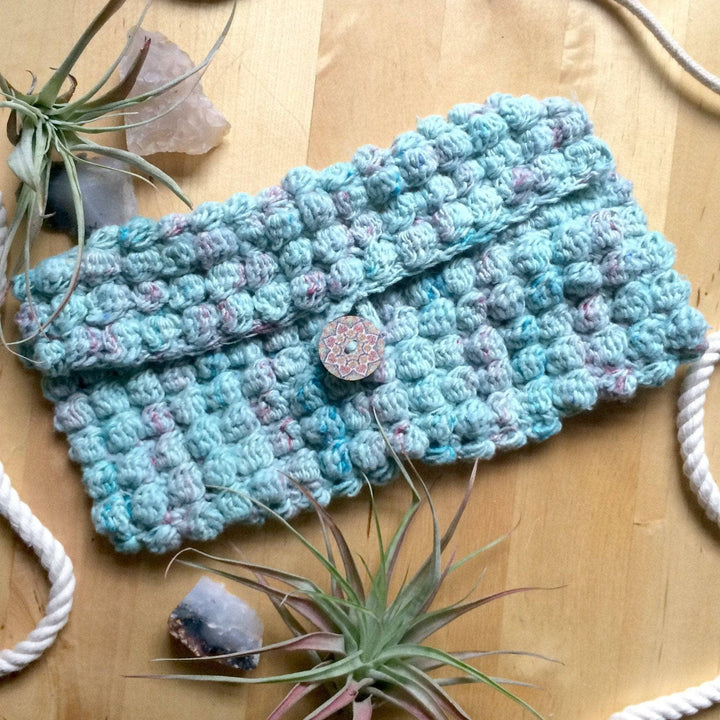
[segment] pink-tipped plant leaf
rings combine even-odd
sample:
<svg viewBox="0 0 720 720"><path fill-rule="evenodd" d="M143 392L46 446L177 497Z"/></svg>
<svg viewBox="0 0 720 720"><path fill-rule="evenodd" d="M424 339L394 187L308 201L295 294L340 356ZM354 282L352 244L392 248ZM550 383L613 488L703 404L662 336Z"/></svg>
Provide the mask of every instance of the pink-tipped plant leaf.
<svg viewBox="0 0 720 720"><path fill-rule="evenodd" d="M288 710L292 709L300 700L319 687L321 683L299 683L294 686L268 716L266 720L280 720Z"/></svg>
<svg viewBox="0 0 720 720"><path fill-rule="evenodd" d="M404 642L411 643L420 642L441 628L452 622L462 615L495 600L523 592L540 589L535 587L521 587L501 591L469 602L451 605L428 613L413 623L404 638Z"/></svg>
<svg viewBox="0 0 720 720"><path fill-rule="evenodd" d="M329 563L336 567L336 564L327 526L323 515L316 511L322 534L326 552L326 556ZM331 592L333 596L339 599L344 599L345 597L342 587L335 576L331 575L330 579L331 585ZM299 488L300 484L292 478L288 478Z"/></svg>
<svg viewBox="0 0 720 720"><path fill-rule="evenodd" d="M452 718L456 720L471 720L464 715L456 716L451 706L447 706L442 700L441 696L433 690L428 688L424 683L418 683L410 667L397 664L386 664L382 671L376 673L378 679L388 683L395 688L397 692L403 694L412 702L430 712L433 716L448 720Z"/></svg>
<svg viewBox="0 0 720 720"><path fill-rule="evenodd" d="M415 501L410 507L402 519L388 547L388 559L386 573L386 584L390 585L400 553L410 527L423 504L419 501Z"/></svg>
<svg viewBox="0 0 720 720"><path fill-rule="evenodd" d="M245 498L253 504L264 511L268 516L273 518L279 522L292 533L310 553L321 564L331 577L334 577L342 588L346 597L357 601L359 599L355 596L353 587L333 563L328 560L311 542L288 522L288 520L267 505L256 498L240 491L225 488L224 490L228 492L232 492Z"/></svg>
<svg viewBox="0 0 720 720"><path fill-rule="evenodd" d="M517 528L519 523L516 523L510 530L499 536L480 548L478 548L452 564L449 572L453 572L466 563L470 561L479 555L491 549L508 539Z"/></svg>
<svg viewBox="0 0 720 720"><path fill-rule="evenodd" d="M262 583L252 579L230 573L219 569L188 561L181 561L185 565L213 573L224 578L262 592L269 597L273 597L312 623L321 631L333 632L333 625L330 619L319 608L317 604L307 598L294 595L288 592L279 590L266 583Z"/></svg>
<svg viewBox="0 0 720 720"><path fill-rule="evenodd" d="M366 537L370 537L371 528L374 526L375 530L375 537L380 558L380 564L383 568L388 560L376 504L373 486L366 474L363 473L363 480L368 493L369 500L368 507L368 517L366 531Z"/></svg>
<svg viewBox="0 0 720 720"><path fill-rule="evenodd" d="M373 410L373 414L379 431L394 461L395 461L401 476L405 480L412 492L415 500L420 501L422 498L416 487L415 483L408 472L404 462L400 458L391 443L382 425L374 407Z"/></svg>
<svg viewBox="0 0 720 720"><path fill-rule="evenodd" d="M444 581L451 570L454 557L454 553L449 561L441 571L437 584L427 596L424 602L418 610L417 615L419 616L425 613L434 601Z"/></svg>
<svg viewBox="0 0 720 720"><path fill-rule="evenodd" d="M371 720L373 711L372 698L368 696L359 701L357 699L352 702L352 720Z"/></svg>
<svg viewBox="0 0 720 720"><path fill-rule="evenodd" d="M432 603L443 581L452 568L452 563L444 570L440 570L440 556L452 539L467 506L475 482L478 465L476 460L469 478L464 495L450 523L440 539L438 544L433 542L433 552L428 558L410 583L408 593L416 607L412 613L417 615L425 611ZM419 482L426 496L431 511L434 531L437 526L435 510L428 489L420 477Z"/></svg>
<svg viewBox="0 0 720 720"><path fill-rule="evenodd" d="M285 607L284 603L279 600L275 597L271 595L266 595L290 631L296 636L304 635L308 632L299 620ZM254 573L257 581L261 584L270 586L264 576L259 573Z"/></svg>
<svg viewBox="0 0 720 720"><path fill-rule="evenodd" d="M429 695L433 697L436 703L440 706L447 717L454 717L458 720L471 720L464 709L427 675L412 665L406 668L409 679L418 686L423 688Z"/></svg>
<svg viewBox="0 0 720 720"><path fill-rule="evenodd" d="M457 676L453 677L442 677L440 678L434 677L433 680L439 687L449 687L459 685L476 684L482 682L474 678L467 676ZM488 676L491 681L503 686L509 686L507 685L532 689L539 689L538 685L522 681L495 676Z"/></svg>
<svg viewBox="0 0 720 720"><path fill-rule="evenodd" d="M388 605L388 589L382 568L373 576L367 563L361 555L359 558L368 577L372 578L369 590L367 594L366 606L371 613L375 615L383 614Z"/></svg>
<svg viewBox="0 0 720 720"><path fill-rule="evenodd" d="M426 646L414 645L414 657L424 657L441 661L446 665L462 672L484 684L491 687L529 712L538 720L543 720L542 716L529 704L493 680L489 676L463 661L440 649ZM406 652L397 648L386 651L386 660L392 660L395 656L394 650L400 650L397 656L401 656ZM409 670L416 670L422 672L410 666Z"/></svg>
<svg viewBox="0 0 720 720"><path fill-rule="evenodd" d="M368 694L376 698L383 703L388 703L402 710L415 718L415 720L447 720L441 715L434 715L426 708L419 704L415 701L406 699L399 693L395 690L390 690L386 692L376 687L369 687L367 690Z"/></svg>
<svg viewBox="0 0 720 720"><path fill-rule="evenodd" d="M555 663L563 664L559 660L540 654L526 651L510 650L492 650L488 651L454 651L448 653L454 658L464 661L483 657L507 655L527 657ZM437 659L417 658L412 661L412 664L426 673L446 665L446 663Z"/></svg>
<svg viewBox="0 0 720 720"><path fill-rule="evenodd" d="M319 706L313 711L305 716L305 720L325 720L354 702L362 688L370 682L369 678L358 682L352 676L348 676L345 685L325 702Z"/></svg>
<svg viewBox="0 0 720 720"><path fill-rule="evenodd" d="M470 498L475 482L479 461L480 460L476 460L471 471L464 495L456 511L441 540L441 551L445 549L452 538L464 513Z"/></svg>
<svg viewBox="0 0 720 720"><path fill-rule="evenodd" d="M342 659L301 671L270 676L259 676L204 675L182 674L156 674L130 675L124 676L130 678L178 680L186 680L204 682L221 682L235 684L255 685L262 684L276 684L288 682L298 683L323 682L346 677L363 667L364 663L358 651Z"/></svg>
<svg viewBox="0 0 720 720"><path fill-rule="evenodd" d="M427 486L418 473L417 482L422 490L422 496L418 492L416 486L389 440L378 419L375 414L380 432L392 456L416 498L427 502L430 510L433 529L431 551L428 557L410 581L402 587L395 600L391 614L395 618L415 615L440 581L440 567L442 551L436 512ZM391 559L396 551L394 548L391 552Z"/></svg>
<svg viewBox="0 0 720 720"><path fill-rule="evenodd" d="M319 589L316 583L303 576L256 563L233 558L225 558L211 554L195 548L185 548L176 554L169 564L176 562L182 564L190 563L180 556L191 552L207 559L223 564L241 568L248 571L270 577L300 591L318 591Z"/></svg>
<svg viewBox="0 0 720 720"><path fill-rule="evenodd" d="M310 503L323 524L329 528L334 538L344 566L347 580L353 589L358 602L365 602L364 587L358 569L346 540L343 534L328 511L319 504L313 495L300 483L288 476L288 478Z"/></svg>
<svg viewBox="0 0 720 720"><path fill-rule="evenodd" d="M343 636L335 633L323 632L314 632L268 645L242 651L220 654L197 656L191 656L180 658L158 658L154 661L167 661L176 660L193 662L204 660L216 660L236 658L282 650L288 652L304 651L327 652L341 656L345 655L345 645Z"/></svg>
<svg viewBox="0 0 720 720"><path fill-rule="evenodd" d="M433 503L426 485L422 482L421 486L429 507L432 524L432 537L431 552L420 568L405 586L398 593L389 616L395 621L399 621L402 618L415 617L426 603L427 599L435 593L441 580L441 542L437 517Z"/></svg>

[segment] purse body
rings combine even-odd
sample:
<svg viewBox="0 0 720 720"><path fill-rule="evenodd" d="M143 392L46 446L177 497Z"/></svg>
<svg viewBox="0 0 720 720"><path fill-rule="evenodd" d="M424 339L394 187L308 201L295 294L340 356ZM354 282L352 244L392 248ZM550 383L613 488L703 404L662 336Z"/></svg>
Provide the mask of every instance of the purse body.
<svg viewBox="0 0 720 720"><path fill-rule="evenodd" d="M537 99L494 95L484 105L459 105L446 118L428 117L386 149L363 146L352 160L317 171L300 167L257 196L238 194L223 203L205 203L190 213L100 229L88 241L71 299L42 333L37 331L55 312L71 283L76 250L44 261L14 284L22 305L17 319L33 366L42 370L44 394L55 403L55 426L69 437L71 457L81 465L95 525L120 551L170 551L187 540L211 540L230 523L263 521L262 504L289 518L308 505L289 477L305 486L322 503L359 492L365 482L386 483L396 471L390 450L427 462L448 463L461 458L485 458L558 433L563 418L593 408L600 399L630 399L641 386L662 386L681 363L699 356L705 347L705 320L689 304L690 285L673 269L674 248L660 233L650 231L628 181L618 175L609 149L595 136L583 107L562 98ZM372 323L383 343L378 369L357 381L337 378L321 361L317 346L329 323L345 315Z"/></svg>

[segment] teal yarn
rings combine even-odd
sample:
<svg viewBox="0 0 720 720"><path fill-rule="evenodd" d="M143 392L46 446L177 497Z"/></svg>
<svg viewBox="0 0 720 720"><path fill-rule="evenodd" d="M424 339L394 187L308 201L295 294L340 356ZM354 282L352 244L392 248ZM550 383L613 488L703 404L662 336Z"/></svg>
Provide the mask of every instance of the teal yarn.
<svg viewBox="0 0 720 720"><path fill-rule="evenodd" d="M377 484L391 479L395 468L375 421L377 415L396 451L427 462L448 463L460 458L487 458L558 433L563 418L593 408L599 400L631 398L640 386L660 386L673 376L678 364L698 357L705 348L706 321L688 303L691 286L673 269L674 247L658 233L650 232L628 182L617 175L609 148L594 135L584 108L567 100L493 95L486 103L457 105L446 118L428 117L385 150L366 145L350 161L318 171L303 167L290 171L279 185L252 196L239 193L223 203L205 203L187 215L170 215L157 222L142 218L96 231L87 243L78 284L68 303L42 335L35 331L51 317L68 288L76 257L74 251L43 261L29 273L30 303L24 277L15 280L14 292L22 302L17 320L31 361L44 374L43 391L55 405L55 425L69 437L71 457L81 465L95 525L120 550L166 552L189 540L210 540L231 523L263 520L248 494L289 518L307 505L285 476L301 481L321 503L360 492L365 476ZM380 369L364 380L347 382L331 376L319 362L317 338L330 320L349 313L371 320L386 338Z"/></svg>

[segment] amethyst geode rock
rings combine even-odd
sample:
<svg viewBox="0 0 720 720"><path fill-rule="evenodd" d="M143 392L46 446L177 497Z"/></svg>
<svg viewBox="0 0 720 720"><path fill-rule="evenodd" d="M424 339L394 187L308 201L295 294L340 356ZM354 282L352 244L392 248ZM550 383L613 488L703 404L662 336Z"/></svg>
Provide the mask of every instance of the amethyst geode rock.
<svg viewBox="0 0 720 720"><path fill-rule="evenodd" d="M256 612L243 601L225 590L224 585L203 577L172 612L168 621L169 633L187 647L196 656L215 660L213 656L244 652L258 648L262 645L263 624ZM258 653L239 657L217 658L217 662L239 669L247 670L256 668L259 661Z"/></svg>

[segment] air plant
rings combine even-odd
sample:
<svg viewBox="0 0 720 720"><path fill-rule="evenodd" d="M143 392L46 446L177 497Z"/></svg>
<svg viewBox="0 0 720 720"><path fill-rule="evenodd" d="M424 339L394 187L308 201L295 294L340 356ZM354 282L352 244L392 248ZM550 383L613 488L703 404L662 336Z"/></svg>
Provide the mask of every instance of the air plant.
<svg viewBox="0 0 720 720"><path fill-rule="evenodd" d="M472 600L464 599L436 609L430 609L445 578L479 553L496 544L498 540L458 561L452 558L443 564L441 556L452 538L468 502L477 469L477 462L470 476L466 492L447 530L441 535L433 503L422 477L412 478L407 468L398 461L402 475L412 489L412 502L387 546L384 542L371 490L370 505L380 565L373 574L362 557L360 562L367 579L367 585L342 532L329 513L298 483L294 483L314 510L320 522L325 546L324 554L290 524L262 503L253 500L262 510L278 519L321 565L330 577L330 593L306 577L239 559L226 559L189 549L207 559L239 569L241 574L185 559L173 561L210 572L265 594L292 634L290 639L245 652L213 657L225 658L257 653L299 651L307 653L312 667L302 671L265 677L210 675L164 675L152 677L248 684L294 682L294 686L267 719L277 720L314 689L324 688L330 696L304 719L322 720L345 708L351 708L354 720L370 720L374 708L385 703L405 711L418 720L470 720L469 716L448 694L444 687L462 683L476 683L491 687L522 706L538 719L542 716L505 686L517 683L492 677L469 663L470 659L504 653L540 656L535 654L506 651L448 652L426 644L425 639L464 614L510 594L530 589L517 587ZM428 508L433 527L430 553L410 580L406 578L397 591L391 591L393 575L410 526L424 504ZM437 678L431 671L449 669L451 674Z"/></svg>
<svg viewBox="0 0 720 720"><path fill-rule="evenodd" d="M61 161L70 184L77 226L78 254L67 294L51 316L36 332L41 332L55 319L66 303L77 283L84 244L85 227L82 196L77 174L77 163L93 163L89 153L121 161L139 172L131 174L163 184L191 208L191 203L174 180L161 170L134 153L94 142L88 136L123 130L157 119L152 118L141 123L114 122L104 125L94 124L102 118L117 118L142 102L168 91L191 76L199 76L208 66L227 34L234 15L235 5L219 37L203 61L187 72L160 86L144 93L134 95L130 93L149 51L149 39L144 43L123 80L111 87L106 87L122 58L126 55L150 5L146 4L121 53L92 88L80 97L75 97L77 82L71 71L95 35L124 4L126 0L108 0L46 83L37 91L35 76L28 92L21 92L0 74L0 108L8 108L7 136L14 147L8 158L8 165L20 181L16 209L0 252L0 303L4 294L5 275L10 248L21 227L25 222L24 255L26 274L29 267L29 248L41 229L45 212L50 174L54 159Z"/></svg>

